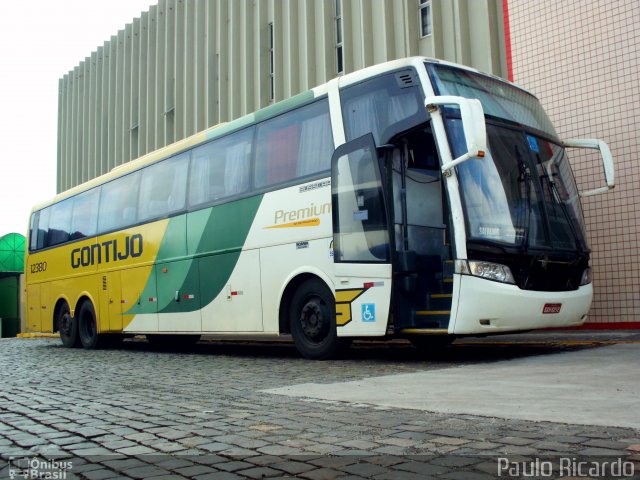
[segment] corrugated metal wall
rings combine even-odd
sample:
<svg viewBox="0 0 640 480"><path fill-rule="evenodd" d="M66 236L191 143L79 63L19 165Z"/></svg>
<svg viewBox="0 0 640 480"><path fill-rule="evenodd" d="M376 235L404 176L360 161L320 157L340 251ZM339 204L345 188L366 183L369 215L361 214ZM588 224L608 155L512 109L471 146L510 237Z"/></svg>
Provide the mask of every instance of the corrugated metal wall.
<svg viewBox="0 0 640 480"><path fill-rule="evenodd" d="M270 51L273 50L273 97L278 101L327 81L337 75L336 52L336 0L162 0L116 34L59 81L58 164L57 191L62 191L106 172L118 165L223 121L228 121L272 103L270 79ZM414 55L430 56L463 63L506 78L506 67L501 0L432 0L433 34L421 38L419 0L338 0L342 18L344 73L388 60ZM271 49L270 23L273 29L273 44Z"/></svg>

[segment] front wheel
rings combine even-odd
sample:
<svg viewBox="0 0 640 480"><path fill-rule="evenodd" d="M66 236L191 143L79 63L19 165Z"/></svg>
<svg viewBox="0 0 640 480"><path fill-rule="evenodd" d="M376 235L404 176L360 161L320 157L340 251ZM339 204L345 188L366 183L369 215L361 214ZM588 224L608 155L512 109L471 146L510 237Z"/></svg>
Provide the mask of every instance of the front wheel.
<svg viewBox="0 0 640 480"><path fill-rule="evenodd" d="M66 301L60 308L57 318L57 323L61 340L64 347L71 348L79 347L81 343L78 333L78 323L76 319L71 316L70 309Z"/></svg>
<svg viewBox="0 0 640 480"><path fill-rule="evenodd" d="M319 278L303 283L294 294L290 308L290 327L296 348L305 357L311 359L326 359L332 356L340 347L341 343L337 336L335 313L335 301L332 293L326 285Z"/></svg>

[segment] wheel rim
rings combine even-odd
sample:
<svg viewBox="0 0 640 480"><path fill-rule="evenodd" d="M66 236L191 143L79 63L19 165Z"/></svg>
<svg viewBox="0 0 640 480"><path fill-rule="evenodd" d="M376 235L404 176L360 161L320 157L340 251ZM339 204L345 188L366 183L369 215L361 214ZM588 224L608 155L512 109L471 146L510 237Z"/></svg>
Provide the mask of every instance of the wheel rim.
<svg viewBox="0 0 640 480"><path fill-rule="evenodd" d="M73 321L68 308L65 308L62 313L60 320L60 326L59 324L60 331L63 335L68 337L72 335Z"/></svg>
<svg viewBox="0 0 640 480"><path fill-rule="evenodd" d="M96 331L95 319L90 311L84 311L80 320L80 326L82 335L87 342L94 338Z"/></svg>
<svg viewBox="0 0 640 480"><path fill-rule="evenodd" d="M303 335L309 340L317 343L323 340L327 336L329 329L329 317L327 314L326 307L318 297L313 297L308 299L301 311L300 318L300 323Z"/></svg>

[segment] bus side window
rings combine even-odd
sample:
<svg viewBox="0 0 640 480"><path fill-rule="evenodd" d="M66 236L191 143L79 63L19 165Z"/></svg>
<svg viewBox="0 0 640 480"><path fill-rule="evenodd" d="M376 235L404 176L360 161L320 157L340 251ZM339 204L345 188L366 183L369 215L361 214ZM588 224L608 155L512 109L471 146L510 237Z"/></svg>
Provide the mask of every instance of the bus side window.
<svg viewBox="0 0 640 480"><path fill-rule="evenodd" d="M331 156L334 150L334 145L327 99L312 105L308 110L309 116L301 122L301 136L299 144L297 171L297 176L302 177L330 169Z"/></svg>
<svg viewBox="0 0 640 480"><path fill-rule="evenodd" d="M40 211L39 222L38 220L37 243L37 248L40 249L45 248L47 245L48 229L50 213L50 206Z"/></svg>
<svg viewBox="0 0 640 480"><path fill-rule="evenodd" d="M346 138L348 142L368 133L373 133L377 146L386 143L396 134L411 126L427 121L426 109L420 107L424 102L416 71L412 68L379 76L341 89L340 94L341 99Z"/></svg>
<svg viewBox="0 0 640 480"><path fill-rule="evenodd" d="M143 169L140 190L140 196L138 208L138 222L166 216L184 209L187 177L190 153L186 152L166 160L152 165Z"/></svg>
<svg viewBox="0 0 640 480"><path fill-rule="evenodd" d="M258 126L256 150L255 184L258 188L284 182L294 177L296 167L299 137L299 126L291 124L292 111L281 116L265 122Z"/></svg>
<svg viewBox="0 0 640 480"><path fill-rule="evenodd" d="M224 150L225 154L224 171L224 190L225 196L229 196L246 192L249 188L250 178L250 164L252 155L253 139L252 133L228 142L228 146Z"/></svg>
<svg viewBox="0 0 640 480"><path fill-rule="evenodd" d="M95 235L97 229L98 209L100 189L99 187L83 193L74 198L71 232L71 239L76 239L88 237Z"/></svg>
<svg viewBox="0 0 640 480"><path fill-rule="evenodd" d="M192 162L190 175L189 192L189 201L190 205L199 205L221 197L224 191L224 187L219 171L218 158L216 154L219 148L219 142L214 141L193 149Z"/></svg>
<svg viewBox="0 0 640 480"><path fill-rule="evenodd" d="M32 213L30 221L29 236L29 250L33 251L37 250L38 246L38 223L40 211Z"/></svg>
<svg viewBox="0 0 640 480"><path fill-rule="evenodd" d="M266 164L267 168L266 177L266 185L274 184L286 181L294 177L296 169L298 145L300 133L298 125L288 125L270 132L266 141Z"/></svg>
<svg viewBox="0 0 640 480"><path fill-rule="evenodd" d="M332 152L334 148L327 100L324 99L291 111L262 123L258 127L256 150L260 156L256 156L255 184L258 188L284 182L329 170Z"/></svg>
<svg viewBox="0 0 640 480"><path fill-rule="evenodd" d="M246 192L249 188L250 166L253 138L253 127L213 141L194 149L189 184L189 205L200 205L226 197Z"/></svg>
<svg viewBox="0 0 640 480"><path fill-rule="evenodd" d="M132 217L131 212L137 211L137 194L139 190L139 180L140 176L139 172L135 172L110 182L103 185L101 190L98 223L100 232L106 232L116 230L136 223L135 213Z"/></svg>
<svg viewBox="0 0 640 480"><path fill-rule="evenodd" d="M46 246L52 246L70 241L70 233L71 219L73 203L73 199L67 199L51 206L50 211L49 225Z"/></svg>

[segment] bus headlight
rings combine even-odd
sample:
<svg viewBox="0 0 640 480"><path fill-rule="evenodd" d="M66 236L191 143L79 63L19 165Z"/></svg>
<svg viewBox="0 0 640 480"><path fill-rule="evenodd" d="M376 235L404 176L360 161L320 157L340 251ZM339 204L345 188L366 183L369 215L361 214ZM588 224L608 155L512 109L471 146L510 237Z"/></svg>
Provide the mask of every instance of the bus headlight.
<svg viewBox="0 0 640 480"><path fill-rule="evenodd" d="M456 260L455 267L456 273L469 275L509 284L515 284L515 280L509 267L504 265L484 261L462 260Z"/></svg>
<svg viewBox="0 0 640 480"><path fill-rule="evenodd" d="M587 267L584 271L580 282L580 286L588 285L588 284L592 283L592 271L590 267Z"/></svg>

